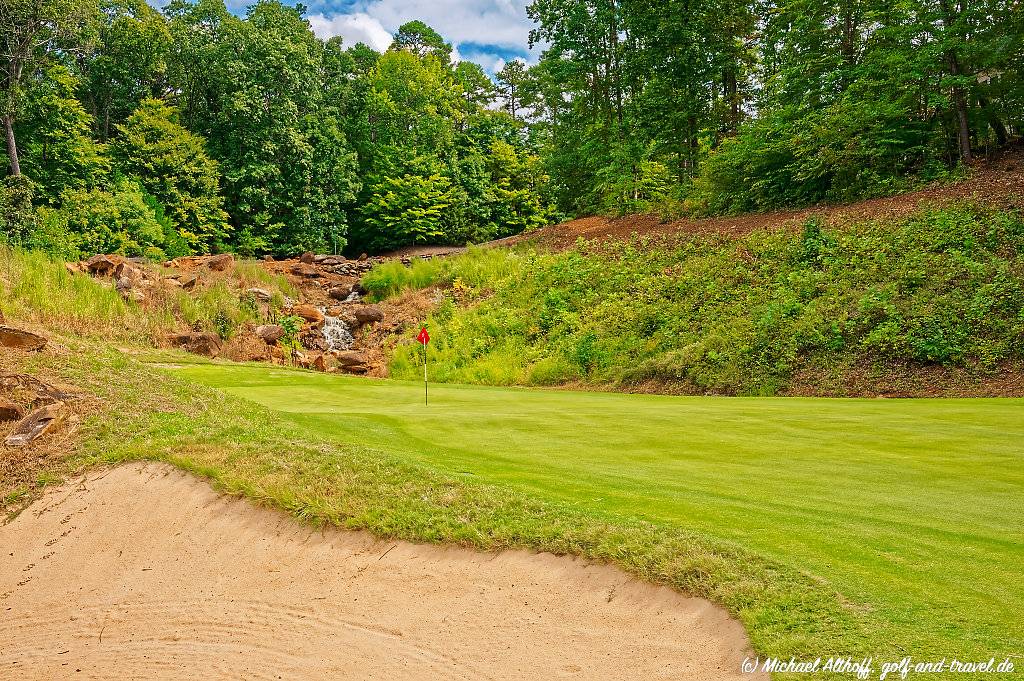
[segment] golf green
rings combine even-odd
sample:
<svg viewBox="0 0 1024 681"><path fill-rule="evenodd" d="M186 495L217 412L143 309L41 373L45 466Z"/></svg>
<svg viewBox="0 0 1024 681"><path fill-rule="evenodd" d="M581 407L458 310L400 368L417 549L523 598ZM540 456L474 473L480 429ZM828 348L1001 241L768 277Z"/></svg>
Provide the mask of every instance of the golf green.
<svg viewBox="0 0 1024 681"><path fill-rule="evenodd" d="M819 579L871 622L867 643L883 640L919 661L957 655L962 659L1014 658L1019 670L1024 663L1024 399L901 400L669 397L443 385L431 385L430 405L424 406L422 384L339 376L264 367L214 364L184 367L175 373L267 406L324 440L358 443L451 475L470 476L610 518L640 518L661 526L684 528L743 548Z"/></svg>

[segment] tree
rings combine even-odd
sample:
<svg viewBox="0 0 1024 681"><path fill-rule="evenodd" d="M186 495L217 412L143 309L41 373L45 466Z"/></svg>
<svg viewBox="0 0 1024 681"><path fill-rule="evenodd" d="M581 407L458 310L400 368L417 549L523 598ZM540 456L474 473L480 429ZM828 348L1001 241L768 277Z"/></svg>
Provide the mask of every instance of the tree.
<svg viewBox="0 0 1024 681"><path fill-rule="evenodd" d="M97 15L95 0L3 0L0 4L0 115L5 129L6 145L10 175L21 175L21 169L14 126L23 105L23 89L26 79L40 70L58 53L64 54L82 51L88 48L88 32Z"/></svg>
<svg viewBox="0 0 1024 681"><path fill-rule="evenodd" d="M179 124L177 111L159 100L146 99L124 124L117 126L118 135L112 146L117 165L124 174L138 179L143 188L161 204L180 236L192 250L200 252L225 248L230 227L219 190L219 165L207 156L203 139L189 132Z"/></svg>
<svg viewBox="0 0 1024 681"><path fill-rule="evenodd" d="M525 64L522 60L514 59L507 62L496 75L498 90L504 100L505 106L512 118L516 120L518 110L521 104L521 90L527 79L527 74Z"/></svg>
<svg viewBox="0 0 1024 681"><path fill-rule="evenodd" d="M22 160L25 172L32 178L38 189L38 196L50 203L59 203L61 193L70 190L88 189L104 185L110 169L105 146L91 139L92 118L74 96L78 82L64 66L52 65L32 79L25 93L22 118L16 129L18 135L25 141Z"/></svg>
<svg viewBox="0 0 1024 681"><path fill-rule="evenodd" d="M166 88L166 60L171 40L169 28L163 16L141 0L101 0L101 19L96 49L79 61L84 77L81 98L83 104L91 113L95 122L96 132L101 141L107 141L115 126L123 122L145 98L163 96Z"/></svg>
<svg viewBox="0 0 1024 681"><path fill-rule="evenodd" d="M418 57L434 56L444 64L449 64L451 60L452 45L448 43L433 29L420 20L414 20L400 26L394 37L389 50L404 50L410 52Z"/></svg>
<svg viewBox="0 0 1024 681"><path fill-rule="evenodd" d="M225 205L232 222L236 248L248 253L273 251L287 253L344 245L347 222L346 206L352 202L359 187L355 157L341 128L342 110L326 74L336 77L338 46L325 45L313 33L298 9L287 7L274 0L264 0L251 7L245 20L229 16L220 0L201 0L197 5L171 4L171 82L183 92L182 119L187 128L205 137L209 152L222 166Z"/></svg>

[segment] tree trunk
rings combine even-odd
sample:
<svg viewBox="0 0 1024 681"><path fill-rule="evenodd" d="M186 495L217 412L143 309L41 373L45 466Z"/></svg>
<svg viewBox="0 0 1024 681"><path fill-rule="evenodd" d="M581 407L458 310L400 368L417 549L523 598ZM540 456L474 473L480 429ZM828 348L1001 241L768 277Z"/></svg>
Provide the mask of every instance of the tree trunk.
<svg viewBox="0 0 1024 681"><path fill-rule="evenodd" d="M962 161L969 163L972 161L970 130L967 107L967 100L962 86L957 85L953 87L952 95L957 118L959 147ZM962 70L956 50L951 47L946 53L946 57L951 75L955 78L959 78L962 74ZM951 30L957 19L949 0L939 0L943 13L946 32Z"/></svg>
<svg viewBox="0 0 1024 681"><path fill-rule="evenodd" d="M13 118L10 116L4 116L4 124L6 135L7 152L9 159L9 164L10 175L15 176L20 176L21 172L16 141L13 128Z"/></svg>
<svg viewBox="0 0 1024 681"><path fill-rule="evenodd" d="M996 135L998 146L1003 147L1007 146L1009 135L1006 127L996 113L993 113L989 106L989 102L985 97L979 96L978 101L980 107L988 120Z"/></svg>

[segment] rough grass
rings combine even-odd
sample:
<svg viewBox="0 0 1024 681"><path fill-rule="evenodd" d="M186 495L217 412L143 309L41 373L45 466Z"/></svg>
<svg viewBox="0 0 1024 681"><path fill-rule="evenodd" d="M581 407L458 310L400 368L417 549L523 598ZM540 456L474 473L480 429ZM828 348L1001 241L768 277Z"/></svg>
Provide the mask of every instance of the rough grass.
<svg viewBox="0 0 1024 681"><path fill-rule="evenodd" d="M699 394L773 395L790 391L794 375L837 366L936 366L985 376L1024 359L1024 222L1019 215L965 205L923 212L898 222L866 222L831 231L810 220L802 233L757 231L739 238L700 234L672 246L639 239L624 243L583 243L563 253L485 251L448 259L444 263L374 270L382 293L426 282L446 286L446 297L426 321L431 331L430 361L436 381L498 385L550 385L577 383L628 388L653 383L670 390ZM413 380L420 371L418 346L406 337L390 355L391 376Z"/></svg>

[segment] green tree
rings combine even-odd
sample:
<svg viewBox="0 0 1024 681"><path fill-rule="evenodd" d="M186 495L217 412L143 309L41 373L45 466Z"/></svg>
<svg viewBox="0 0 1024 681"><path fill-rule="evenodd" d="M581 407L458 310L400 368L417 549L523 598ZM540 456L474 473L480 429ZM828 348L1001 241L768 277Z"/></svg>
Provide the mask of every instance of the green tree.
<svg viewBox="0 0 1024 681"><path fill-rule="evenodd" d="M390 50L402 50L407 51L419 57L433 56L444 64L448 64L451 59L452 46L443 39L435 30L419 20L414 20L400 26L394 36Z"/></svg>
<svg viewBox="0 0 1024 681"><path fill-rule="evenodd" d="M33 77L59 55L67 55L89 49L89 33L97 16L96 0L3 0L0 4L0 118L4 124L7 155L10 175L21 175L20 160L14 126L24 105L24 89L26 80Z"/></svg>
<svg viewBox="0 0 1024 681"><path fill-rule="evenodd" d="M100 0L102 10L96 49L79 60L84 77L81 89L81 102L91 113L95 122L96 135L103 141L108 140L115 126L125 121L144 98L163 96L166 89L166 60L171 40L167 20L142 0Z"/></svg>
<svg viewBox="0 0 1024 681"><path fill-rule="evenodd" d="M39 197L51 203L58 202L61 194L68 190L86 189L103 185L110 170L105 145L95 143L91 137L92 119L75 97L78 82L62 65L52 65L31 82L25 97L21 121L15 128L19 136L25 141L21 160L24 171L37 185Z"/></svg>
<svg viewBox="0 0 1024 681"><path fill-rule="evenodd" d="M229 232L228 216L223 209L219 188L219 165L207 156L203 139L181 127L177 111L158 100L147 98L123 125L117 126L118 136L112 144L113 154L119 168L124 174L137 178L148 193L160 203L180 236L195 251L204 252L225 247Z"/></svg>

